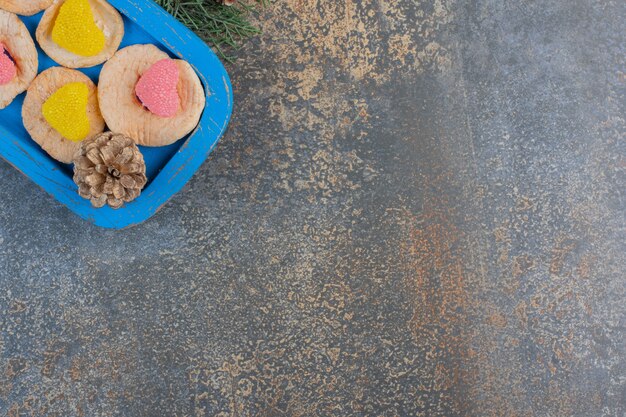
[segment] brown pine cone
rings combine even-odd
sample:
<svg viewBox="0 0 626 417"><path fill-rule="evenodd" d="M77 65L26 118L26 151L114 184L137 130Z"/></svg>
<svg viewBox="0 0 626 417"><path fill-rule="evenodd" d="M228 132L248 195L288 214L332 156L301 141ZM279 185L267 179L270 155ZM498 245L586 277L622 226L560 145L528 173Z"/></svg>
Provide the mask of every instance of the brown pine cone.
<svg viewBox="0 0 626 417"><path fill-rule="evenodd" d="M147 182L145 161L140 151L132 139L123 135L110 132L105 132L82 142L79 150L74 158L74 181L79 187L78 193L82 197L90 200L93 206L99 208L107 204L115 209L119 208L126 202L130 202L139 196L141 191Z"/></svg>

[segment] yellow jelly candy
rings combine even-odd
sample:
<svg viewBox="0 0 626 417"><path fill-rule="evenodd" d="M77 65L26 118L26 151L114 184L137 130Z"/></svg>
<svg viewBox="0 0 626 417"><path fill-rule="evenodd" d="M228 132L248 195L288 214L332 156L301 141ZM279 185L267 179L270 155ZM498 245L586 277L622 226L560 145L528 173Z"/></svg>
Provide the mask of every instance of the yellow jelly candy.
<svg viewBox="0 0 626 417"><path fill-rule="evenodd" d="M52 40L63 48L77 55L88 57L97 55L105 48L105 37L103 32L96 25L91 7L88 0L67 0L60 8L52 30Z"/></svg>
<svg viewBox="0 0 626 417"><path fill-rule="evenodd" d="M90 124L87 115L87 109L89 90L86 84L79 82L65 84L48 98L43 105L42 110L43 115L47 122L58 132L64 137L72 141L77 142L84 140L90 132Z"/></svg>

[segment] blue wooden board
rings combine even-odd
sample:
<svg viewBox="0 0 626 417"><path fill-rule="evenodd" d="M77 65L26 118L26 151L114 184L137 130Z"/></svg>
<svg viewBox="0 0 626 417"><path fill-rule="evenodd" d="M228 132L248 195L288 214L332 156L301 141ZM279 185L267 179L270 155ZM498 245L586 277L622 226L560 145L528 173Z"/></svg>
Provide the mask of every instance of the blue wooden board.
<svg viewBox="0 0 626 417"><path fill-rule="evenodd" d="M32 140L23 126L21 109L25 94L19 95L12 104L0 112L0 155L19 170L79 216L101 227L119 229L141 223L150 217L169 199L184 186L208 156L226 130L232 111L232 89L227 72L213 51L193 33L151 0L108 0L124 17L125 35L120 48L137 43L153 43L173 57L187 60L197 72L205 88L207 99L206 107L198 126L190 135L171 145L157 148L140 147L146 161L148 183L139 198L117 210L106 207L98 209L92 207L89 201L80 197L72 178L72 166L61 163L53 159ZM43 13L34 16L22 18L33 37L38 23ZM39 49L39 72L57 64L48 57ZM96 83L102 66L81 70ZM15 215L28 215L17 210Z"/></svg>

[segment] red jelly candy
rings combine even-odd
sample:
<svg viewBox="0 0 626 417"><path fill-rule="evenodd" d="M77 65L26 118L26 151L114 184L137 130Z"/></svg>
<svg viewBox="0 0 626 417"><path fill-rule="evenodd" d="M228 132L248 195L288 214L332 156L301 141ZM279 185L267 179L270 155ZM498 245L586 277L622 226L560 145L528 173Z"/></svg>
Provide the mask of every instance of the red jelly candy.
<svg viewBox="0 0 626 417"><path fill-rule="evenodd" d="M17 73L17 69L14 61L10 54L5 47L4 44L0 43L0 85L5 85L9 83L16 77Z"/></svg>
<svg viewBox="0 0 626 417"><path fill-rule="evenodd" d="M174 117L180 107L180 98L178 94L177 87L179 76L179 69L175 61L170 59L163 59L153 64L148 70L144 72L135 87L135 93L144 106L153 113L161 117Z"/></svg>

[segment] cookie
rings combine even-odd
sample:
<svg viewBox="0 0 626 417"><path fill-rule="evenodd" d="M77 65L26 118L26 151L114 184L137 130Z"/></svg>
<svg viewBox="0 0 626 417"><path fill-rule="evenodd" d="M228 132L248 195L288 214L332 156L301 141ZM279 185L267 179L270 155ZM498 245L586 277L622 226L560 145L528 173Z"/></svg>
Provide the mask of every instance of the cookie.
<svg viewBox="0 0 626 417"><path fill-rule="evenodd" d="M18 95L25 91L37 75L38 65L38 59L36 47L26 27L17 15L0 9L0 43L2 56L0 60L0 79L0 109L7 107L15 98Z"/></svg>
<svg viewBox="0 0 626 417"><path fill-rule="evenodd" d="M36 37L39 44L46 54L61 65L70 68L81 68L90 67L101 64L111 57L118 49L124 35L124 25L122 17L117 10L104 0L54 0L53 4L46 10L37 28Z"/></svg>
<svg viewBox="0 0 626 417"><path fill-rule="evenodd" d="M153 45L133 45L120 50L103 66L100 76L98 91L101 112L110 130L130 136L140 145L151 146L163 146L168 145L186 136L197 126L206 103L205 91L195 71L185 60L171 60L167 54ZM172 64L177 67L178 76L175 89L178 98L176 110L166 109L165 113L161 112L164 107L172 106L170 89L167 84L172 82ZM157 103L159 95L170 101ZM140 96L151 102L142 102ZM149 91L156 87L158 91ZM142 81L149 81L142 85Z"/></svg>
<svg viewBox="0 0 626 417"><path fill-rule="evenodd" d="M35 14L47 8L52 4L53 0L0 0L0 9L13 13L21 15L30 16Z"/></svg>
<svg viewBox="0 0 626 417"><path fill-rule="evenodd" d="M53 158L64 163L70 163L80 147L80 141L93 137L104 131L105 123L99 109L96 85L85 75L79 71L60 67L53 67L41 73L28 88L22 110L22 116L25 128L34 140Z"/></svg>

